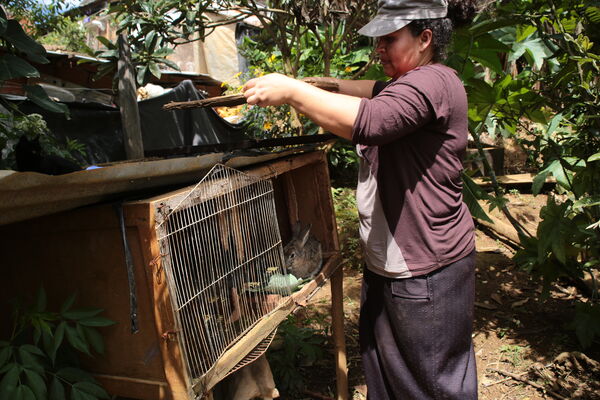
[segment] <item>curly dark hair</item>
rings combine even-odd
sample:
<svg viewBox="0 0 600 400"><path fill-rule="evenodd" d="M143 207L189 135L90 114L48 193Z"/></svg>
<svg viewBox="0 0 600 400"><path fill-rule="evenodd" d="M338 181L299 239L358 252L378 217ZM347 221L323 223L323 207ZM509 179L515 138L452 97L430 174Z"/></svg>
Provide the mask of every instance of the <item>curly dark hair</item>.
<svg viewBox="0 0 600 400"><path fill-rule="evenodd" d="M408 26L413 36L417 36L426 29L431 29L433 36L432 40L433 48L433 62L439 62L444 60L447 56L447 49L452 37L453 29L469 23L473 20L478 8L478 0L448 0L448 13L446 18L416 20L412 21Z"/></svg>

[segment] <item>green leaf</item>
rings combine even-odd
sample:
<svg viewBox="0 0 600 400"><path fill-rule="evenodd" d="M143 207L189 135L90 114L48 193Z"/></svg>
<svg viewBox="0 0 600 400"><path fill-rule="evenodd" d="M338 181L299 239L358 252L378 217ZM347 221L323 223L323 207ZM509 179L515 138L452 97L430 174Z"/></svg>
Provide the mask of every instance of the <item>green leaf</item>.
<svg viewBox="0 0 600 400"><path fill-rule="evenodd" d="M95 383L89 382L79 382L75 384L72 387L83 392L94 396L100 399L108 399L109 397L106 391L99 385Z"/></svg>
<svg viewBox="0 0 600 400"><path fill-rule="evenodd" d="M0 8L0 35L2 35L5 33L7 26L7 19L5 14L1 7Z"/></svg>
<svg viewBox="0 0 600 400"><path fill-rule="evenodd" d="M8 20L6 30L3 36L10 43L18 50L26 54L35 62L44 64L50 62L45 58L46 52L44 47L26 34L17 20Z"/></svg>
<svg viewBox="0 0 600 400"><path fill-rule="evenodd" d="M48 354L52 361L54 363L58 348L59 348L62 343L64 336L67 323L63 320L57 327L57 328L54 334L54 339L52 348L50 354Z"/></svg>
<svg viewBox="0 0 600 400"><path fill-rule="evenodd" d="M90 355L89 347L85 340L79 334L75 328L67 324L65 330L67 340L71 346L79 351L84 353Z"/></svg>
<svg viewBox="0 0 600 400"><path fill-rule="evenodd" d="M0 353L0 368L1 368L5 365L12 355L12 347L10 346L6 346L1 348Z"/></svg>
<svg viewBox="0 0 600 400"><path fill-rule="evenodd" d="M52 380L50 385L49 396L49 400L64 400L66 397L65 391L63 386L60 381L55 375Z"/></svg>
<svg viewBox="0 0 600 400"><path fill-rule="evenodd" d="M180 71L180 67L173 61L168 59L162 59L157 61L177 71Z"/></svg>
<svg viewBox="0 0 600 400"><path fill-rule="evenodd" d="M67 319L74 320L78 320L95 317L103 311L103 309L80 309L78 310L67 311L63 313L62 312L62 316Z"/></svg>
<svg viewBox="0 0 600 400"><path fill-rule="evenodd" d="M80 325L95 327L102 327L114 325L116 322L107 318L98 316L97 317L87 318L79 320Z"/></svg>
<svg viewBox="0 0 600 400"><path fill-rule="evenodd" d="M61 306L60 310L60 314L64 314L66 312L71 308L75 301L76 297L76 293L72 293L65 301Z"/></svg>
<svg viewBox="0 0 600 400"><path fill-rule="evenodd" d="M550 176L550 171L546 169L546 170L541 171L539 174L534 177L532 185L532 193L535 195L539 194L542 188L545 183L548 176L549 174Z"/></svg>
<svg viewBox="0 0 600 400"><path fill-rule="evenodd" d="M144 46L149 53L152 47L152 43L156 35L156 31L151 31L146 37L145 39Z"/></svg>
<svg viewBox="0 0 600 400"><path fill-rule="evenodd" d="M143 85L144 83L146 72L148 71L148 67L144 65L145 66L140 67L137 72L137 82L139 85Z"/></svg>
<svg viewBox="0 0 600 400"><path fill-rule="evenodd" d="M34 398L37 398L38 400L47 399L47 389L46 384L44 380L40 374L32 370L26 369L24 371L28 382L31 389L35 395Z"/></svg>
<svg viewBox="0 0 600 400"><path fill-rule="evenodd" d="M43 373L44 367L42 363L38 358L22 348L19 348L17 353L21 362L24 367L32 369L38 372Z"/></svg>
<svg viewBox="0 0 600 400"><path fill-rule="evenodd" d="M573 207L574 209L581 208L585 208L592 207L600 205L600 196L595 196L587 197L587 196L581 198L573 203Z"/></svg>
<svg viewBox="0 0 600 400"><path fill-rule="evenodd" d="M520 42L532 35L533 33L537 31L536 27L532 25L528 25L526 26L521 26L517 27L517 31L516 42Z"/></svg>
<svg viewBox="0 0 600 400"><path fill-rule="evenodd" d="M162 48L156 50L152 55L153 58L163 58L169 55L173 54L174 50L171 48L166 47L162 47Z"/></svg>
<svg viewBox="0 0 600 400"><path fill-rule="evenodd" d="M65 380L71 383L79 382L84 381L94 382L94 380L90 374L80 369L72 367L64 367L57 371L56 375Z"/></svg>
<svg viewBox="0 0 600 400"><path fill-rule="evenodd" d="M39 77L39 72L32 66L24 60L14 55L10 54L5 54L0 57L0 81L24 77Z"/></svg>
<svg viewBox="0 0 600 400"><path fill-rule="evenodd" d="M45 355L43 351L37 347L29 344L25 344L25 345L20 346L20 350L21 349L30 353L34 355L36 355L44 357Z"/></svg>
<svg viewBox="0 0 600 400"><path fill-rule="evenodd" d="M104 341L102 336L96 329L88 327L84 327L83 329L88 342L94 350L99 354L104 354Z"/></svg>
<svg viewBox="0 0 600 400"><path fill-rule="evenodd" d="M26 85L25 88L28 98L33 102L39 106L51 112L57 113L61 113L69 115L69 110L67 106L63 104L56 102L49 98L47 94L41 86L37 85L32 86Z"/></svg>
<svg viewBox="0 0 600 400"><path fill-rule="evenodd" d="M463 183L463 200L469 209L473 217L489 222L493 222L488 215L479 204L478 199L482 199L486 198L487 194L467 175L463 173L462 175Z"/></svg>
<svg viewBox="0 0 600 400"><path fill-rule="evenodd" d="M600 152L598 153L597 153L593 155L588 158L587 162L591 162L600 160Z"/></svg>
<svg viewBox="0 0 600 400"><path fill-rule="evenodd" d="M77 388L72 388L71 393L71 397L70 395L71 400L87 400L83 393L76 389Z"/></svg>
<svg viewBox="0 0 600 400"><path fill-rule="evenodd" d="M563 114L559 113L553 117L550 123L546 132L545 133L545 137L548 138L553 134L561 122L563 118Z"/></svg>
<svg viewBox="0 0 600 400"><path fill-rule="evenodd" d="M513 27L515 24L515 18L494 18L492 19L484 19L480 22L476 23L469 27L469 30L473 36L478 36L506 27Z"/></svg>
<svg viewBox="0 0 600 400"><path fill-rule="evenodd" d="M560 162L560 160L553 160L550 164L545 170L547 170L552 173L552 174L556 179L558 183L566 189L570 189L570 182L568 178L567 174Z"/></svg>
<svg viewBox="0 0 600 400"><path fill-rule="evenodd" d="M21 373L21 368L17 363L13 363L8 365L10 366L0 382L0 398L5 399L11 399L11 393L14 393Z"/></svg>
<svg viewBox="0 0 600 400"><path fill-rule="evenodd" d="M110 50L115 49L117 48L116 44L115 44L105 37L103 36L97 36L96 39L108 49Z"/></svg>
<svg viewBox="0 0 600 400"><path fill-rule="evenodd" d="M19 388L21 392L21 396L20 394L22 400L36 400L36 397L34 393L31 388L25 385L20 385ZM46 399L44 398L43 398L41 399Z"/></svg>
<svg viewBox="0 0 600 400"><path fill-rule="evenodd" d="M157 63L151 62L148 66L151 73L151 74L157 78L160 78L161 76L161 72L159 67Z"/></svg>

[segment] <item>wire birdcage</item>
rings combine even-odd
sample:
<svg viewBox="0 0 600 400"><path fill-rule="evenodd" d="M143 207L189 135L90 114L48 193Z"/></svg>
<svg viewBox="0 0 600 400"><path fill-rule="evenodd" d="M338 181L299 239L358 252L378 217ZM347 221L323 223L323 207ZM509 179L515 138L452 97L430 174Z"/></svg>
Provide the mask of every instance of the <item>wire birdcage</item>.
<svg viewBox="0 0 600 400"><path fill-rule="evenodd" d="M246 333L258 320L276 308L291 291L284 285L272 285L273 279L286 273L271 181L254 178L231 168L218 164L191 190L171 205L163 204L157 211L157 231L163 264L172 298L182 349L190 377L195 380L205 374L231 344Z"/></svg>

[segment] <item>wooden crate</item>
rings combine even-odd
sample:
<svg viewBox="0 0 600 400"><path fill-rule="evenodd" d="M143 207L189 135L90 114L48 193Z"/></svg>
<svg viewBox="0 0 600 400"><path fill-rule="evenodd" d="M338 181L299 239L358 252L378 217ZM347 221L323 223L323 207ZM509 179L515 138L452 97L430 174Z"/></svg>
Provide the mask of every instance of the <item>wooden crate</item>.
<svg viewBox="0 0 600 400"><path fill-rule="evenodd" d="M324 266L320 274L300 291L287 298L277 311L262 319L240 340L232 345L201 379L192 380L187 374L177 334L177 329L170 296L161 262L155 227L155 209L167 198L180 194L184 189L147 199L123 203L127 241L131 251L135 279L139 333L131 333L128 278L118 215L113 204L96 205L0 227L2 262L3 289L0 295L2 316L10 316L7 301L15 296L32 298L41 284L48 292L49 306L55 309L73 292L78 292L77 306L104 308L104 315L118 324L101 330L105 338L106 350L104 355L84 360L86 366L112 395L142 399L170 399L177 400L201 398L276 327L294 308L303 303L332 275L334 329L338 366L338 385L342 385L340 399L347 396L344 347L341 305L341 270L337 270L339 249L326 158L321 151L292 156L249 168L243 171L253 176L273 181L278 222L284 244L291 235L291 223L297 220L312 224L312 232L322 244L324 255ZM6 317L1 330L6 331L8 323Z"/></svg>

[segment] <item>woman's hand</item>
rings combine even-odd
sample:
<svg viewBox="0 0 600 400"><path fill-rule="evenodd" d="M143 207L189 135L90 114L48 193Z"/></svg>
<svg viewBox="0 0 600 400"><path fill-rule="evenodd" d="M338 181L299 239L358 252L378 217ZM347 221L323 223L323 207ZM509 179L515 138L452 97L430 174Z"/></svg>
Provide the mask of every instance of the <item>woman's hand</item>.
<svg viewBox="0 0 600 400"><path fill-rule="evenodd" d="M294 79L277 73L273 73L265 76L249 80L243 87L243 93L246 98L248 104L252 105L267 106L275 106L290 103L294 88L300 82Z"/></svg>

